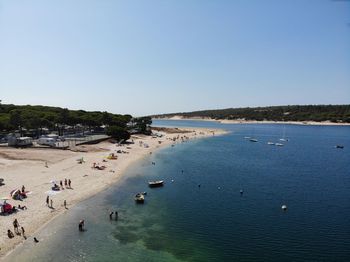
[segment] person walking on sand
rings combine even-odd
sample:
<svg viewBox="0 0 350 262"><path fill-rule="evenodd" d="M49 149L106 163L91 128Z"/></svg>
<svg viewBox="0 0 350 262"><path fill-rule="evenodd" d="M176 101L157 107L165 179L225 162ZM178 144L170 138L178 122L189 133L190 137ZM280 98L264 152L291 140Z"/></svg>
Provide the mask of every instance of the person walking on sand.
<svg viewBox="0 0 350 262"><path fill-rule="evenodd" d="M72 180L68 179L68 185L70 189L71 187L71 181Z"/></svg>
<svg viewBox="0 0 350 262"><path fill-rule="evenodd" d="M15 219L13 223L14 228L14 232L18 234L20 232L18 230L19 224L17 219Z"/></svg>
<svg viewBox="0 0 350 262"><path fill-rule="evenodd" d="M48 162L46 160L45 164L45 167L48 168Z"/></svg>
<svg viewBox="0 0 350 262"><path fill-rule="evenodd" d="M67 179L65 177L64 184L67 189Z"/></svg>
<svg viewBox="0 0 350 262"><path fill-rule="evenodd" d="M67 208L67 204L65 199L64 201L64 206L66 210Z"/></svg>
<svg viewBox="0 0 350 262"><path fill-rule="evenodd" d="M26 192L25 191L25 187L26 186L22 185L22 193Z"/></svg>
<svg viewBox="0 0 350 262"><path fill-rule="evenodd" d="M49 196L47 196L46 201L46 205L49 206Z"/></svg>
<svg viewBox="0 0 350 262"><path fill-rule="evenodd" d="M50 199L50 207L53 208L53 201L54 200Z"/></svg>

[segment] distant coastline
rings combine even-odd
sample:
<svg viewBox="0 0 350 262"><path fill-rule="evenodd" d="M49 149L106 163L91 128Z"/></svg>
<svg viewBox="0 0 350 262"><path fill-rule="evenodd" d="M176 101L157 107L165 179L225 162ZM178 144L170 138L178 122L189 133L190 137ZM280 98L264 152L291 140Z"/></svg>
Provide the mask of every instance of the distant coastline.
<svg viewBox="0 0 350 262"><path fill-rule="evenodd" d="M315 125L350 125L350 105L282 105L280 106L250 107L238 108L213 109L188 112L178 112L154 115L149 116L155 119L166 119L183 120L187 119L192 120L216 121L221 123L240 124L258 123L275 124Z"/></svg>
<svg viewBox="0 0 350 262"><path fill-rule="evenodd" d="M260 121L256 120L234 119L216 119L204 117L185 117L180 115L176 115L172 117L155 117L151 119L154 120L175 120L196 121L205 121L216 122L224 124L278 124L299 125L305 125L326 126L350 126L350 123L337 123L329 121L323 121L319 122L313 121L276 121L264 120Z"/></svg>

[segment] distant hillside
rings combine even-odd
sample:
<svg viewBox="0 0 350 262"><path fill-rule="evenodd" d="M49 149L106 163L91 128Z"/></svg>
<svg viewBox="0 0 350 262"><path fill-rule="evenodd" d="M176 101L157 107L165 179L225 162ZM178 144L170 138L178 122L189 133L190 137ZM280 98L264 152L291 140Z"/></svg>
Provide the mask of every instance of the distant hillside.
<svg viewBox="0 0 350 262"><path fill-rule="evenodd" d="M39 106L24 105L24 106L9 104L0 104L0 132L8 132L24 128L27 129L39 129L43 127L53 129L63 125L69 125L71 126L80 125L88 127L98 127L102 125L113 125L125 128L127 123L132 119L131 115L126 115L114 114L106 112L90 112L82 110L71 110L64 108L45 106L37 105Z"/></svg>
<svg viewBox="0 0 350 262"><path fill-rule="evenodd" d="M257 107L253 108L248 107L244 108L233 108L213 110L208 110L189 112L176 113L157 115L153 115L154 118L168 118L178 116L186 118L207 118L221 120L237 120L274 121L312 121L319 122L328 121L340 123L350 123L350 105L305 105L301 106L297 105L289 105L287 106Z"/></svg>

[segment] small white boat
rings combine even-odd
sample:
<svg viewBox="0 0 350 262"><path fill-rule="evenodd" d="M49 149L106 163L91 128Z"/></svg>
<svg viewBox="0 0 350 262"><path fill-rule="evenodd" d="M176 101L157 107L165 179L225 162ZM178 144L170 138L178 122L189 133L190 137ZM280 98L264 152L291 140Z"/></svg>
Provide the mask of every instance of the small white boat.
<svg viewBox="0 0 350 262"><path fill-rule="evenodd" d="M285 145L281 143L277 143L274 145L279 146L283 146Z"/></svg>
<svg viewBox="0 0 350 262"><path fill-rule="evenodd" d="M252 137L246 136L245 135L244 139L250 139Z"/></svg>
<svg viewBox="0 0 350 262"><path fill-rule="evenodd" d="M163 186L164 182L163 180L158 180L160 181L149 181L148 183L150 188L151 187L158 187Z"/></svg>
<svg viewBox="0 0 350 262"><path fill-rule="evenodd" d="M268 145L275 145L275 143L273 142L267 142Z"/></svg>

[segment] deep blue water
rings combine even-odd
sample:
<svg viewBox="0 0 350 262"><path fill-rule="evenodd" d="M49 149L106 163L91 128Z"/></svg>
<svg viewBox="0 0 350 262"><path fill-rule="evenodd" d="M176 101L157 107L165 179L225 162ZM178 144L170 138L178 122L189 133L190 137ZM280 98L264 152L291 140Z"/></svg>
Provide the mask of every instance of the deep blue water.
<svg viewBox="0 0 350 262"><path fill-rule="evenodd" d="M147 157L129 170L122 183L83 202L45 227L37 236L42 240L37 246L29 242L11 256L11 261L345 261L350 261L350 127L278 125L267 124L223 125L213 122L191 121L155 121L154 126L183 126L225 128L231 132L227 135L211 137L178 144L174 147L165 148ZM134 192L148 191L145 205L136 205L133 200ZM152 189L147 188L147 180L159 178L166 181L164 188ZM267 141L277 142L284 132L289 139L283 147L267 146ZM78 234L76 223L83 217L87 222L87 232ZM110 221L107 214L110 209L119 211L120 220ZM244 136L255 136L260 142L251 143ZM345 149L335 149L336 144L343 144ZM282 204L289 206L286 212L281 211ZM151 165L152 161L156 162L155 166ZM245 193L240 195L241 188Z"/></svg>

